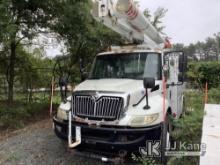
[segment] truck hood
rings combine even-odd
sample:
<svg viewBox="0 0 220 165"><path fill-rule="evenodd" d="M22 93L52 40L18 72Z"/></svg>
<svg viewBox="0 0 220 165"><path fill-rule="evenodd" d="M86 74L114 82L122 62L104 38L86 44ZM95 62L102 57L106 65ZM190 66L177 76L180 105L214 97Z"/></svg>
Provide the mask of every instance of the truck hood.
<svg viewBox="0 0 220 165"><path fill-rule="evenodd" d="M91 91L105 91L118 92L122 92L131 93L138 90L144 90L143 86L143 82L142 80L124 79L100 79L96 80L87 80L78 85L75 89L75 91L83 91L87 90Z"/></svg>

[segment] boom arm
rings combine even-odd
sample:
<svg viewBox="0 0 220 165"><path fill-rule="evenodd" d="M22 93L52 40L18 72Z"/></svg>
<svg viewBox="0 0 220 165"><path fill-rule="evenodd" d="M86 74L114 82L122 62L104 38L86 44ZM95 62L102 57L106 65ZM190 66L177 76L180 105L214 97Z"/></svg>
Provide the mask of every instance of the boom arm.
<svg viewBox="0 0 220 165"><path fill-rule="evenodd" d="M92 0L93 4L92 14L94 18L98 21L103 23L104 25L118 33L132 42L146 44L150 48L154 49L155 48L162 48L165 41L160 35L150 22L138 8L135 3L131 0Z"/></svg>

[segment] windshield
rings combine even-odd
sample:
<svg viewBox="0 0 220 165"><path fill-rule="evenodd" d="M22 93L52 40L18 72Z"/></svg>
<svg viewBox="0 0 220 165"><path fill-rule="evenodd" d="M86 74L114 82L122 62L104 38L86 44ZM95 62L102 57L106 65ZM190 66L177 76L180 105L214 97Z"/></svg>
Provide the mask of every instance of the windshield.
<svg viewBox="0 0 220 165"><path fill-rule="evenodd" d="M97 56L93 65L93 68L90 74L90 79L99 79L118 78L138 79L142 79L145 77L150 77L155 78L155 80L161 79L161 59L160 54L154 53L129 53L125 54L117 54L105 55Z"/></svg>

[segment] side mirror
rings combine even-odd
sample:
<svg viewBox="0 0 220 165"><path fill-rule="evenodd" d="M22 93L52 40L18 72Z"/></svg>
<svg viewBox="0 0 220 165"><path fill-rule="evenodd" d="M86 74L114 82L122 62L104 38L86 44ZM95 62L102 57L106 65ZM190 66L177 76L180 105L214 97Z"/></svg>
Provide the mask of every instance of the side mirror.
<svg viewBox="0 0 220 165"><path fill-rule="evenodd" d="M60 88L61 96L62 101L66 102L67 94L67 88L68 82L68 78L64 76L63 76L59 78L59 84Z"/></svg>
<svg viewBox="0 0 220 165"><path fill-rule="evenodd" d="M187 57L183 52L179 57L179 72L183 73L187 72Z"/></svg>
<svg viewBox="0 0 220 165"><path fill-rule="evenodd" d="M88 73L86 72L82 72L81 75L81 80L83 81L87 79L88 77Z"/></svg>
<svg viewBox="0 0 220 165"><path fill-rule="evenodd" d="M155 78L144 78L143 85L144 83L144 88L146 89L151 88L151 89L155 87Z"/></svg>
<svg viewBox="0 0 220 165"><path fill-rule="evenodd" d="M146 91L146 106L145 106L142 108L146 110L150 109L150 107L148 101L148 88L149 88L153 89L155 86L155 78L146 78L148 77L144 78L143 83L144 87Z"/></svg>

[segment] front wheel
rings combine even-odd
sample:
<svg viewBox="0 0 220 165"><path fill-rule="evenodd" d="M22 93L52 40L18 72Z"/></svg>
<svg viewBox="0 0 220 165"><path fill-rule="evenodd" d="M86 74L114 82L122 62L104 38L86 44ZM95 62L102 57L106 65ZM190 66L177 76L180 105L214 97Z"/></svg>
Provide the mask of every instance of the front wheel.
<svg viewBox="0 0 220 165"><path fill-rule="evenodd" d="M181 117L184 117L186 114L186 104L185 97L183 97L182 104L182 112Z"/></svg>
<svg viewBox="0 0 220 165"><path fill-rule="evenodd" d="M170 119L168 114L165 120L162 125L161 135L160 137L161 145L160 150L161 148L161 159L160 159L162 164L166 165L167 161L166 151L167 151L170 145L171 141L170 132L171 134L171 124Z"/></svg>

